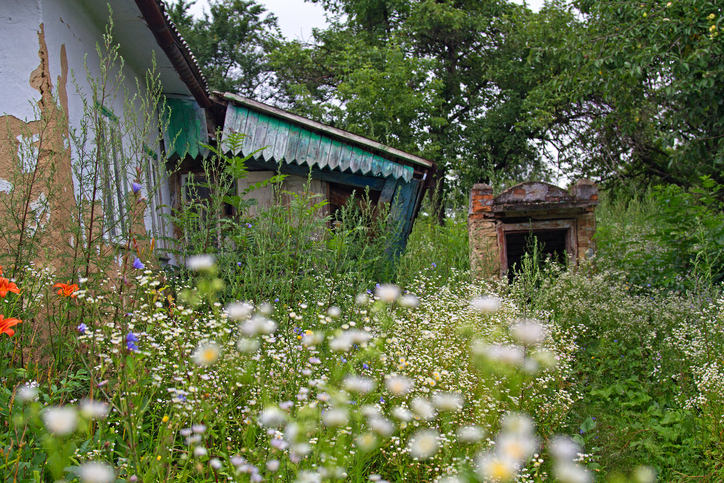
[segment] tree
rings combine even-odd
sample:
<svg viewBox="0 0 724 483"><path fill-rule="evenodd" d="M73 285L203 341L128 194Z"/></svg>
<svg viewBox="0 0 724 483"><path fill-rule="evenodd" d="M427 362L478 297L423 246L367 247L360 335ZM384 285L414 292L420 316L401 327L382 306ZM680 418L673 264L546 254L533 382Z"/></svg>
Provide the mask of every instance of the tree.
<svg viewBox="0 0 724 483"><path fill-rule="evenodd" d="M270 89L273 73L268 61L268 54L280 40L276 17L254 0L212 0L208 13L205 12L203 18L195 19L189 13L190 6L194 4L195 0L181 0L171 5L168 13L193 52L212 90L238 93L245 96L266 101L276 93Z"/></svg>
<svg viewBox="0 0 724 483"><path fill-rule="evenodd" d="M463 192L477 181L488 181L502 171L524 177L535 169L544 175L541 160L533 141L539 130L519 124L523 119L522 100L537 83L524 67L528 48L523 37L525 26L535 14L523 7L501 0L434 1L392 0L320 0L326 9L341 16L329 30L314 32L314 43L307 45L297 42L288 43L274 53L273 60L278 74L279 86L293 110L428 158L436 162L438 181L455 183L447 191Z"/></svg>
<svg viewBox="0 0 724 483"><path fill-rule="evenodd" d="M722 167L724 160L724 50L720 33L722 6L705 0L678 0L674 2L595 2L591 0L579 0L575 5L583 18L580 22L572 21L568 40L552 50L566 65L565 69L535 91L526 105L530 113L528 124L548 131L565 161L574 171L607 180L625 178L690 186L707 174L719 183L724 182Z"/></svg>

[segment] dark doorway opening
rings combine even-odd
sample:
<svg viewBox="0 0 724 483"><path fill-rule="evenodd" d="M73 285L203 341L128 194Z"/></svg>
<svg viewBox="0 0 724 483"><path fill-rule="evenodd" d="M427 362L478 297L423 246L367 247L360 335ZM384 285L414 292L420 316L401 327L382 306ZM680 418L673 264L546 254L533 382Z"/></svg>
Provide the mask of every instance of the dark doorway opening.
<svg viewBox="0 0 724 483"><path fill-rule="evenodd" d="M544 230L516 233L505 233L508 273L509 278L513 277L515 273L519 271L521 267L521 262L525 253L530 251L533 246L534 238L537 242L539 247L540 263L550 257L557 262L564 262L566 258L566 238L568 230Z"/></svg>

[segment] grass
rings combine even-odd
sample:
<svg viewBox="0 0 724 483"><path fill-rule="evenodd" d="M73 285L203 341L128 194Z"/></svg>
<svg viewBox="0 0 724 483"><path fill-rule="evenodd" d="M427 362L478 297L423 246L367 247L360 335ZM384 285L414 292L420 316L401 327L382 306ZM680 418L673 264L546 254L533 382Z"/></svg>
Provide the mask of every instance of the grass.
<svg viewBox="0 0 724 483"><path fill-rule="evenodd" d="M683 293L631 285L625 266L611 259L624 245L616 238L645 228L646 202L634 201L627 206L603 205L598 258L575 269L531 262L515 283L469 280L465 224L454 218L441 227L423 215L416 224L407 249L387 283L375 283L372 266L360 264L357 255L339 251L340 239L308 251L294 248L294 265L317 268L285 275L299 278L290 297L291 280L257 280L264 291L255 296L249 283L234 285L228 269L238 264L201 257L188 259L190 268L173 277L150 266L130 268L122 300L110 295L115 287L81 285L69 298L54 293L48 273L29 269L20 288L28 284L65 324L41 365L19 364L17 359L2 360L0 471L4 481L279 481L641 481L721 481L723 433L722 300L716 291ZM12 354L15 339L2 335L1 350ZM18 295L9 292L4 299L9 307ZM269 289L287 287L277 298ZM384 254L384 244L368 252ZM263 258L244 262L260 267ZM15 327L21 338L25 322Z"/></svg>

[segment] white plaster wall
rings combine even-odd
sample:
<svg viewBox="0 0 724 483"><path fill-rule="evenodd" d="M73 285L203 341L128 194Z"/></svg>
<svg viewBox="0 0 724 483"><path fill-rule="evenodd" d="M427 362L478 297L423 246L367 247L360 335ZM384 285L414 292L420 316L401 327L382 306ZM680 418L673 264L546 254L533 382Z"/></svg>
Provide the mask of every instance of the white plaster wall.
<svg viewBox="0 0 724 483"><path fill-rule="evenodd" d="M39 66L37 31L42 19L41 0L18 0L13 2L7 1L0 2L0 87L0 115L11 114L24 121L28 121L36 119L33 107L40 97L39 92L31 87L29 81L31 72Z"/></svg>
<svg viewBox="0 0 724 483"><path fill-rule="evenodd" d="M0 86L0 114L9 114L26 121L37 118L33 109L41 94L29 85L30 74L40 65L38 35L41 23L43 23L53 90L57 94L58 78L61 74L61 46L65 45L69 71L67 85L69 126L71 131L79 132L84 113L83 96L92 108L92 89L88 77L101 78L100 59L96 50L97 43L102 46L106 15L102 23L94 19L85 5L77 0L15 0L0 2ZM124 91L132 97L139 92L135 78L143 79L143 73L134 72L127 63L123 68L124 80L118 88L118 95L106 104L119 118L124 112ZM167 202L170 198L168 184L161 188L157 201ZM144 219L147 229L151 230L153 223L148 209ZM78 156L78 147L71 143L72 156L75 161ZM78 182L74 175L74 197L78 197ZM112 79L118 74L118 67L111 72ZM148 141L148 145L157 151L159 147ZM135 173L129 172L126 179L132 180ZM124 146L130 145L126 136L123 141ZM158 49L156 44L147 47ZM122 28L117 22L116 29ZM147 195L144 187L143 195Z"/></svg>

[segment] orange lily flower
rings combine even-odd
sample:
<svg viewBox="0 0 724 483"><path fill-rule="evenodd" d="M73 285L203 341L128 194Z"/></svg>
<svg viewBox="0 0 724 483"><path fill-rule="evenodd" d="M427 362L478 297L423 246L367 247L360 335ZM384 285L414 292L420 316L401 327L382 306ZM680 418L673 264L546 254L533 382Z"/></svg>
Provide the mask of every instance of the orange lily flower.
<svg viewBox="0 0 724 483"><path fill-rule="evenodd" d="M53 287L55 288L59 288L58 293L59 296L76 298L75 291L79 290L79 285L75 284L56 283Z"/></svg>
<svg viewBox="0 0 724 483"><path fill-rule="evenodd" d="M20 290L15 283L6 278L0 278L0 297L5 297L9 291L17 294L19 294Z"/></svg>
<svg viewBox="0 0 724 483"><path fill-rule="evenodd" d="M0 334L4 333L11 337L15 334L14 330L10 328L22 322L23 321L15 318L9 318L5 319L3 315L0 315Z"/></svg>

